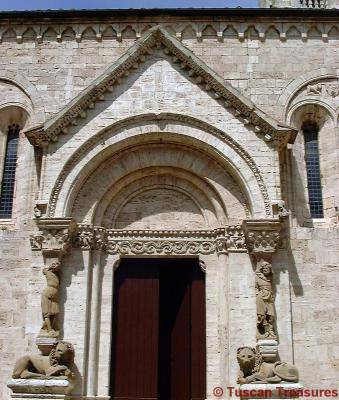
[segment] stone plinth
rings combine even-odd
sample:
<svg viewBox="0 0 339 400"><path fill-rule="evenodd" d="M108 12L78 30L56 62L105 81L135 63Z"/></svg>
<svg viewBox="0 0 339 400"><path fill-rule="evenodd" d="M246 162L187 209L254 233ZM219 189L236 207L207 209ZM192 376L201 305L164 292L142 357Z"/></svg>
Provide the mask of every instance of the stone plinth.
<svg viewBox="0 0 339 400"><path fill-rule="evenodd" d="M303 386L299 383L293 383L283 382L278 384L265 384L261 383L245 384L239 386L239 392L237 397L239 397L242 399L252 400L257 399L283 399L287 400L302 397L302 393Z"/></svg>
<svg viewBox="0 0 339 400"><path fill-rule="evenodd" d="M257 345L262 356L264 361L269 362L273 362L277 361L278 349L278 343L276 340L270 339L261 339L257 341Z"/></svg>
<svg viewBox="0 0 339 400"><path fill-rule="evenodd" d="M69 380L61 379L13 379L7 382L7 386L13 391L11 397L17 399L43 399L64 399L71 391L74 385Z"/></svg>
<svg viewBox="0 0 339 400"><path fill-rule="evenodd" d="M58 340L57 338L46 337L38 336L36 339L36 344L39 349L44 356L49 354L51 351L53 347Z"/></svg>

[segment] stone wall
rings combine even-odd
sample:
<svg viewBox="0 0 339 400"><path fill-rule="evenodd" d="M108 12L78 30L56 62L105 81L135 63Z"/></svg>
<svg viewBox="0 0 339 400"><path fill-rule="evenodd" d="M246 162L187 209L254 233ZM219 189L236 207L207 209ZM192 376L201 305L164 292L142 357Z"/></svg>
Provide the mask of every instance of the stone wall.
<svg viewBox="0 0 339 400"><path fill-rule="evenodd" d="M48 197L65 160L87 139L115 121L141 113L156 112L177 112L197 117L231 134L257 162L268 186L271 199L280 197L280 186L292 211L290 240L275 258L276 307L281 359L294 362L299 368L302 382L306 388L317 387L334 388L338 381L338 365L339 361L336 319L338 312L336 305L338 285L338 235L335 210L338 193L338 164L337 96L327 100L316 94L302 95L308 84L334 79L338 64L337 50L339 37L333 21L329 18L320 22L315 19L282 21L252 20L247 21L212 19L205 21L167 20L168 29L213 70L239 90L270 116L283 122L295 124L293 107L306 100L325 107L331 119L321 137L323 172L326 198L330 198L329 210L324 221L314 222L297 210L307 210L307 194L303 169L303 144L300 136L291 148L298 165L287 158L281 167L288 171L280 180L276 153L266 144L178 70L163 59L148 63L121 85L118 96L104 101L86 120L62 137L45 152L40 172L41 153L35 151L22 134L20 141L13 219L0 222L0 398L7 399L10 395L6 385L16 358L25 353L37 351L34 342L41 326L40 295L45 282L42 272L42 258L30 249L28 237L36 228L32 220L35 199ZM19 107L31 116L20 115L23 127L35 125L57 112L123 54L148 25L160 21L157 16L147 22L115 21L111 28L90 22L54 24L55 31L35 21L19 25L12 21L13 30L8 30L8 24L2 21L0 51L1 72L0 115L16 115L13 107ZM255 303L253 267L247 254L231 254L229 258L229 289L226 309L229 313L229 327L220 344L217 337L217 322L210 317L207 333L211 337L212 353L221 365L230 364L228 374L222 382L210 381L210 387L235 383L236 370L235 353L237 346L255 344ZM62 319L65 338L73 342L76 348L77 374L85 379L86 363L82 356L87 346L86 314L88 263L84 255L75 250L65 263L62 272ZM182 217L183 225L196 228L203 219L185 200L186 214L161 214L165 222ZM136 225L131 224L131 210L150 199L141 195L122 209L118 226L141 227L142 215ZM240 220L246 216L236 196L224 192L231 219ZM212 289L217 283L217 260L211 260L209 293L211 310L220 300ZM96 195L96 188L91 192L83 191L83 198L74 202L76 212L91 211L90 194ZM105 310L109 309L109 290L112 280L112 270L107 268L104 293ZM205 204L212 226L216 225L213 207ZM109 317L104 313L102 318L108 338ZM141 210L147 215L153 211L149 204ZM208 373L215 377L214 365L209 365ZM174 205L169 195L161 204L164 209L167 201ZM105 353L101 348L101 363L107 361ZM227 188L234 183L227 177ZM100 372L99 379L104 380L104 372ZM81 393L79 385L75 392ZM219 372L220 380L224 371Z"/></svg>

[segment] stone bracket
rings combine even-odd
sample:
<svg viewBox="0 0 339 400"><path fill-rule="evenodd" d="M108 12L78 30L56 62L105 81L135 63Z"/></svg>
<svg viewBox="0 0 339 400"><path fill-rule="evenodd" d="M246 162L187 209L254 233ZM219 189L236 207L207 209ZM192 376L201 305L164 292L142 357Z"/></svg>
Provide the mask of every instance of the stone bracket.
<svg viewBox="0 0 339 400"><path fill-rule="evenodd" d="M282 226L281 220L267 219L261 219L259 220L244 220L243 225L243 229L245 234L247 246L249 253L253 255L257 260L262 259L271 259L272 255L276 252L280 239L280 233Z"/></svg>

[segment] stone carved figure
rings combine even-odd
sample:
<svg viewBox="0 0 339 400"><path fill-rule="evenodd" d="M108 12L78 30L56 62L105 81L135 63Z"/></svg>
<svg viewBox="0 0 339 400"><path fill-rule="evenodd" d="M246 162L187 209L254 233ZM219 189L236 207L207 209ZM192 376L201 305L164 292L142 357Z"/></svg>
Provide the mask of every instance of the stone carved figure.
<svg viewBox="0 0 339 400"><path fill-rule="evenodd" d="M54 344L54 345L49 355L45 356L36 354L23 356L16 362L12 376L15 379L70 379L73 375L71 371L74 361L74 349L73 345L67 342L59 341Z"/></svg>
<svg viewBox="0 0 339 400"><path fill-rule="evenodd" d="M258 261L255 273L256 307L257 305L257 338L260 339L267 338L272 339L276 339L276 335L274 331L275 312L274 305L274 296L272 284L272 279L273 273L271 264L263 259Z"/></svg>
<svg viewBox="0 0 339 400"><path fill-rule="evenodd" d="M256 383L279 383L283 381L290 382L298 382L299 378L299 374L297 368L293 365L285 362L277 361L273 363L265 362L257 349L245 346L237 349L237 359L240 369L238 376L237 383L241 384Z"/></svg>
<svg viewBox="0 0 339 400"><path fill-rule="evenodd" d="M40 332L40 336L55 337L59 336L58 324L59 304L59 280L58 271L60 267L60 262L53 262L50 266L43 269L43 272L46 278L47 283L47 287L43 291L42 295L41 304L43 320L43 324Z"/></svg>

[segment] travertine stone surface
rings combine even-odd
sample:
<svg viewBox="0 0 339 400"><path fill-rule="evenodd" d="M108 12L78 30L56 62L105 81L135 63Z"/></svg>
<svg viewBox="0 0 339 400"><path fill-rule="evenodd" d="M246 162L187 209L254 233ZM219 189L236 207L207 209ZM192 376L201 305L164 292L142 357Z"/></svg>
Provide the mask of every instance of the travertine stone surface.
<svg viewBox="0 0 339 400"><path fill-rule="evenodd" d="M338 43L337 14L280 12L265 10L266 14L232 15L129 15L66 16L48 20L41 16L6 19L0 16L0 173L2 169L8 124L18 123L23 130L40 129L123 55L154 26L158 24L184 47L187 58L190 54L202 61L189 66L174 56L175 44L169 52L160 42L127 67L122 62L123 75L70 123L56 139L45 148L33 147L24 133L20 133L12 220L0 220L0 399L8 400L12 391L5 385L11 376L15 361L25 353L37 353L36 340L41 327L41 295L47 285L42 270L63 255L60 271L59 307L60 337L72 343L75 349L74 395L108 396L114 270L122 254L130 256L168 256L169 247L178 255L182 249L180 241L189 230L194 253L204 264L206 270L207 346L207 398L211 398L214 386L235 386L238 368L236 361L237 348L256 342L257 311L255 287L256 263L251 254L253 248L238 231L244 220L274 220L281 223L280 239L270 260L273 269L272 286L276 316L274 323L280 358L298 367L300 382L306 387L334 388L339 380L337 303L339 246L338 223L339 167L338 150ZM312 220L309 213L303 137L300 133L278 149L261 131L263 124L291 126L298 131L307 117L319 123L320 162L325 214L323 220ZM58 247L44 233L63 237L73 217L77 223L99 227L83 229L82 245L73 243L77 236L72 234L64 247ZM239 104L226 102L218 92L223 83L238 89ZM246 113L251 102L265 114L265 121L254 125ZM120 249L107 249L109 231L118 229L129 230L118 236ZM207 232L214 232L212 248L198 249ZM43 221L53 214L55 227L38 226L35 217ZM177 227L183 232L174 248L168 246ZM206 66L213 78L221 80L221 86L213 87L215 81L206 82ZM227 240L217 229L233 226ZM95 235L85 247L87 231ZM141 237L148 243L140 247L135 241ZM31 248L30 235L40 238ZM158 232L162 229L168 230L164 237Z"/></svg>

